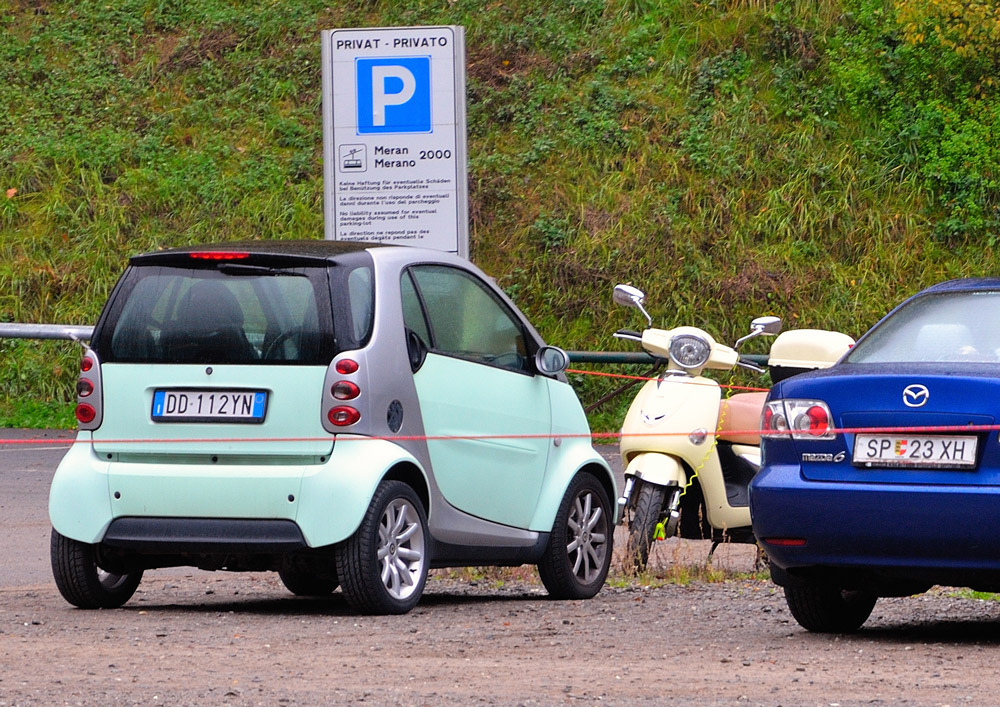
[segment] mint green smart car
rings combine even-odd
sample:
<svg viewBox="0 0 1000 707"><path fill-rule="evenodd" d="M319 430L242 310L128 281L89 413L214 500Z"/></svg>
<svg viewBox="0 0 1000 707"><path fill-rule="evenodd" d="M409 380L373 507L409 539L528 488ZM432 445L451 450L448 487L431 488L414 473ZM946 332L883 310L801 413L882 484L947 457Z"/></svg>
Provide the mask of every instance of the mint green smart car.
<svg viewBox="0 0 1000 707"><path fill-rule="evenodd" d="M84 356L77 388L79 437L59 466L50 489L51 557L55 581L65 600L80 608L114 608L130 600L146 570L174 566L236 571L276 571L287 588L296 595L328 595L339 586L349 605L363 613L406 613L419 601L430 567L536 564L548 593L558 598L590 598L602 588L611 561L616 491L611 469L591 445L586 417L564 374L568 356L545 343L508 298L478 269L462 258L418 248L324 241L275 241L219 244L153 252L133 257L105 306Z"/></svg>

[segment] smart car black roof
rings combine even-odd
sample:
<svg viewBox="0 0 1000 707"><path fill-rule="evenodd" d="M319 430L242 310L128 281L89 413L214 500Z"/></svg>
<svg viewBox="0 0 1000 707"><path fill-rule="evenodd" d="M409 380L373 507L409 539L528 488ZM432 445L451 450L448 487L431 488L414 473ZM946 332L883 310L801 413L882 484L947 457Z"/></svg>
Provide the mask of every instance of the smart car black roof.
<svg viewBox="0 0 1000 707"><path fill-rule="evenodd" d="M195 253L248 253L256 260L271 257L285 259L320 261L329 261L346 254L359 252L382 246L377 243L318 240L274 240L240 241L191 245L154 251L136 255L130 258L130 263L140 265L186 258Z"/></svg>

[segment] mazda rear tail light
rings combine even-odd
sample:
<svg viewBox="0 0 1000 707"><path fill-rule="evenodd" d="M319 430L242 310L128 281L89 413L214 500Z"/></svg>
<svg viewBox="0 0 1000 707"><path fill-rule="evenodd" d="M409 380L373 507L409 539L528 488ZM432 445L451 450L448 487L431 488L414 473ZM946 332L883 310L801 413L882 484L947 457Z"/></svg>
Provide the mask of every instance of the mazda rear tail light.
<svg viewBox="0 0 1000 707"><path fill-rule="evenodd" d="M827 440L836 438L835 428L831 411L826 403L820 400L798 399L779 399L768 401L763 409L761 425L762 436L775 438L789 436L797 440Z"/></svg>

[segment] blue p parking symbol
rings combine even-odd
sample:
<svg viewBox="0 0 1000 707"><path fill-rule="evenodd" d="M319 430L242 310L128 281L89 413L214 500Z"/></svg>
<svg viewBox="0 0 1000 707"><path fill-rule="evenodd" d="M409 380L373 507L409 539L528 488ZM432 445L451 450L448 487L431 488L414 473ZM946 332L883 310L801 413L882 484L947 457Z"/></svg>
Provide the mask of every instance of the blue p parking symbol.
<svg viewBox="0 0 1000 707"><path fill-rule="evenodd" d="M432 133L430 67L430 57L397 57L393 58L356 58L357 109L358 113L358 134L399 133Z"/></svg>

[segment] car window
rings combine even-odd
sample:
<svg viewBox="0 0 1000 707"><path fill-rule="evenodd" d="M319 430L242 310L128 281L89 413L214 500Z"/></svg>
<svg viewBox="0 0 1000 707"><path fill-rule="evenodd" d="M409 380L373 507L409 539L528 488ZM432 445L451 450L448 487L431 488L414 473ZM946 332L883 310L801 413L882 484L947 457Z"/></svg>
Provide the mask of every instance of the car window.
<svg viewBox="0 0 1000 707"><path fill-rule="evenodd" d="M857 344L846 359L846 363L925 362L963 362L1000 363L1000 292L951 292L927 295L911 300L873 330Z"/></svg>
<svg viewBox="0 0 1000 707"><path fill-rule="evenodd" d="M371 269L367 267L358 267L351 270L347 278L352 329L355 342L361 342L366 340L370 333L374 317L373 276Z"/></svg>
<svg viewBox="0 0 1000 707"><path fill-rule="evenodd" d="M406 285L408 278L404 278L403 297L404 316L408 327L419 333L421 304L426 315L426 333L431 349L442 353L515 370L526 370L527 353L524 332L519 320L494 294L487 285L470 273L456 268L432 265L413 266L409 271L413 278L413 283Z"/></svg>
<svg viewBox="0 0 1000 707"><path fill-rule="evenodd" d="M244 269L237 275L228 275L213 268L137 267L127 271L120 298L122 305L114 307L98 345L99 353L106 362L183 363L288 363L317 364L328 362L332 354L327 343L331 339L328 300L316 294L327 291L324 268L290 268L276 272L269 268L265 274L250 274Z"/></svg>
<svg viewBox="0 0 1000 707"><path fill-rule="evenodd" d="M401 293L404 322L405 327L417 334L425 344L430 345L431 341L429 329L424 315L422 306L410 273L404 272L401 282Z"/></svg>

